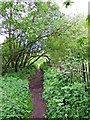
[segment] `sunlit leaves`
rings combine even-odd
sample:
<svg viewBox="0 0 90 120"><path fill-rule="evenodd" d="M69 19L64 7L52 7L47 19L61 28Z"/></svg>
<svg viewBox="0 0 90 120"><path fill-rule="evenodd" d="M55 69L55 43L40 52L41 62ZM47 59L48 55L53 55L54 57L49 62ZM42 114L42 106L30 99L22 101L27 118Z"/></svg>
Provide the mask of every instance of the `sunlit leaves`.
<svg viewBox="0 0 90 120"><path fill-rule="evenodd" d="M30 56L28 55L32 55L27 53L31 52L27 50L31 48L35 43L36 45L36 41L39 41L44 38L42 37L44 36L51 33L52 31L54 32L58 26L59 21L61 13L58 8L57 5L51 2L45 2L47 3L41 2L30 3L24 2L2 2L1 7L1 16L5 17L4 18L2 22L2 25L4 29L4 33L7 34L7 40L5 41L7 45L4 45L3 48L3 55L6 60L9 61L9 60L7 52L4 52L5 46L7 46L5 51L6 51L10 52L9 56L12 56L9 58L13 59L10 61L14 61L14 64L17 60L21 60L22 59L18 59L18 56L23 57L21 53L22 51L22 50L24 51L23 53L29 57L26 58L30 58ZM12 4L12 8L10 5L6 5L10 3ZM3 9L5 10L3 13ZM20 61L17 62L20 63ZM8 63L11 64L11 62ZM5 13L4 15L2 14ZM11 46L10 48L8 47ZM13 67L16 65L12 66ZM4 7L5 5L5 9ZM21 56L19 55L21 54ZM8 66L10 66L9 64ZM55 22L56 21L58 22ZM28 49L27 48L28 46Z"/></svg>
<svg viewBox="0 0 90 120"><path fill-rule="evenodd" d="M72 58L76 58L76 54L78 57L78 53L80 53L80 57L79 62L82 58L82 54L83 54L83 58L84 60L86 56L85 56L86 49L85 45L86 46L88 40L87 39L87 32L86 28L84 28L85 19L78 15L78 16L73 17L69 18L71 17L68 18L64 16L62 19L61 17L60 24L57 19L56 23L57 21L56 27L58 24L59 28L55 35L51 34L53 35L49 37L46 42L47 46L47 50L50 56L51 56L52 62L58 63L61 60L67 59L66 58L65 56L71 57L70 55L72 54ZM81 43L80 41L81 39ZM85 52L83 52L84 50Z"/></svg>

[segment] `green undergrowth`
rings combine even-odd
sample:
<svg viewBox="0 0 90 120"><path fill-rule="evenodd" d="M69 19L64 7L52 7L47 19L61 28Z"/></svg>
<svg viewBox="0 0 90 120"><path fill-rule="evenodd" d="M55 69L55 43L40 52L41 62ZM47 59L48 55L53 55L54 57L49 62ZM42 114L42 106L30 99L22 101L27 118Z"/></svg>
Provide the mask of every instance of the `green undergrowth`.
<svg viewBox="0 0 90 120"><path fill-rule="evenodd" d="M85 89L86 84L83 82L79 82L79 80L75 81L74 82L74 78L73 81L72 81L69 74L64 71L57 70L54 68L46 67L48 68L44 69L44 86L43 99L46 101L47 105L47 110L45 116L47 118L59 118L63 120L78 119L76 120L89 119L90 117L90 100L88 94L88 93Z"/></svg>
<svg viewBox="0 0 90 120"><path fill-rule="evenodd" d="M0 120L17 120L28 119L30 117L30 113L32 108L31 100L29 90L28 82L27 80L23 80L17 77L7 76L3 77L0 81L0 95L1 93L0 102Z"/></svg>
<svg viewBox="0 0 90 120"><path fill-rule="evenodd" d="M0 80L0 120L29 120L30 118L30 114L32 109L32 105L31 96L29 90L29 82L26 78L26 74L28 73L29 75L29 72L31 76L33 76L36 70L35 68L30 68L32 69L27 69L19 70L16 74L15 72L5 73L5 74Z"/></svg>
<svg viewBox="0 0 90 120"><path fill-rule="evenodd" d="M31 78L32 78L35 73L37 69L35 65L31 66L30 66L20 69L22 68L18 68L18 72L15 72L13 68L10 69L10 68L6 71L8 72L3 72L3 76L8 75L6 76L11 76L16 77L16 76L20 78L21 79L26 79L26 75L29 74L30 74Z"/></svg>

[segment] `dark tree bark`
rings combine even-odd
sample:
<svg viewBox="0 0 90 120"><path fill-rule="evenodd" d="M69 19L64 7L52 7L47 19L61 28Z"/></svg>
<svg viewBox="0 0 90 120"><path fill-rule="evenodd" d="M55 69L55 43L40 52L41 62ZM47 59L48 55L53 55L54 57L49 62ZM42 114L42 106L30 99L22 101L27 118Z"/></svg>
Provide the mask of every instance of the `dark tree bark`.
<svg viewBox="0 0 90 120"><path fill-rule="evenodd" d="M38 59L43 56L45 53L43 53L39 56L38 57L38 58L36 58L33 62L29 64L30 66L35 63Z"/></svg>
<svg viewBox="0 0 90 120"><path fill-rule="evenodd" d="M18 70L18 63L20 56L21 58L22 52L20 52L15 62L15 72L19 71Z"/></svg>

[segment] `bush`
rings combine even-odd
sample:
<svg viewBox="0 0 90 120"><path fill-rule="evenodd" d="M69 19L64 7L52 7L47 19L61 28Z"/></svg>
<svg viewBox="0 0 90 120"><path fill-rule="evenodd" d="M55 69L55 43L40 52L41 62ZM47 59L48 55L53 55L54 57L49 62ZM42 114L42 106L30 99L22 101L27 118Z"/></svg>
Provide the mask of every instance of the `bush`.
<svg viewBox="0 0 90 120"><path fill-rule="evenodd" d="M73 82L71 82L70 76L63 71L56 70L52 68L48 68L48 70L44 71L44 88L43 97L46 102L47 102L47 106L46 117L49 118L58 118L66 120L73 119L83 119L87 118L88 119L90 118L89 105L89 99L88 94L85 90L85 85L84 83L76 82L73 79Z"/></svg>
<svg viewBox="0 0 90 120"><path fill-rule="evenodd" d="M20 78L21 79L26 79L26 74L30 74L30 75L32 78L35 73L37 68L33 65L34 66L30 66L20 69L22 68L18 68L18 72L14 72L14 70L12 69L8 69L8 72L3 74L5 76L6 75L7 76L11 76L16 77L16 76Z"/></svg>
<svg viewBox="0 0 90 120"><path fill-rule="evenodd" d="M0 81L0 91L1 95L0 100L0 120L20 120L25 119L25 120L29 119L31 110L32 108L30 96L28 82L27 80L23 80L18 77L13 76L15 77L13 77L9 75L8 77L7 75L3 77Z"/></svg>
<svg viewBox="0 0 90 120"><path fill-rule="evenodd" d="M43 71L48 69L49 65L48 67L47 63L44 63L40 65L40 69Z"/></svg>

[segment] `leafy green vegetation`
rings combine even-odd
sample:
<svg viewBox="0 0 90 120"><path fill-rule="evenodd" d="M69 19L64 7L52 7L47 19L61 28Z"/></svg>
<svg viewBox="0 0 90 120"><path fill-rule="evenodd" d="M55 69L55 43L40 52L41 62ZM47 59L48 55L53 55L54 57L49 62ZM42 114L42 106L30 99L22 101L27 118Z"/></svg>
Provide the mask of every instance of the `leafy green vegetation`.
<svg viewBox="0 0 90 120"><path fill-rule="evenodd" d="M47 104L46 118L57 118L69 120L70 119L89 119L90 117L90 111L89 107L90 107L89 101L90 101L88 94L88 93L85 89L86 84L82 82L80 82L78 78L77 82L74 78L72 82L70 73L66 73L65 71L61 71L54 68L49 68L45 70L44 71L44 89L43 96L44 100L48 103Z"/></svg>
<svg viewBox="0 0 90 120"><path fill-rule="evenodd" d="M1 93L0 100L0 120L13 120L11 119L16 120L29 119L31 110L32 110L31 97L30 99L29 87L28 80L25 79L25 80L20 79L17 75L16 77L16 74L8 74L10 75L5 75L0 81L0 95Z"/></svg>
<svg viewBox="0 0 90 120"><path fill-rule="evenodd" d="M32 66L28 66L23 69L19 69L18 67L18 72L14 72L13 68L11 69L7 69L7 72L3 72L3 76L0 80L0 92L1 96L0 101L0 108L1 106L0 113L0 119L3 120L10 120L14 119L19 120L30 119L30 113L32 109L32 105L31 98L29 90L29 83L27 76L28 74L31 80L36 71L36 67L34 65Z"/></svg>
<svg viewBox="0 0 90 120"><path fill-rule="evenodd" d="M44 61L45 63L47 59L43 57L42 57L40 58L35 62L34 63L35 68L38 68L38 65L42 65ZM32 59L34 60L30 61L31 62L27 64L29 64L33 62L33 61L37 59Z"/></svg>
<svg viewBox="0 0 90 120"><path fill-rule="evenodd" d="M31 101L29 94L28 80L25 78L32 78L39 64L41 64L40 68L44 73L44 90L43 97L46 102L47 100L47 106L46 117L49 118L74 119L79 119L90 118L90 111L89 98L88 96L90 92L90 52L89 54L90 48L90 40L87 35L87 21L88 19L88 26L90 26L90 15L86 21L86 16L80 15L75 15L71 16L71 15L67 16L60 8L56 3L51 0L44 2L16 1L8 1L0 0L0 10L1 28L0 35L6 36L5 40L0 46L0 53L2 53L0 60L0 74L2 73L3 78L0 77L0 92L2 95L0 99L1 100L0 105L0 116L2 120L19 119L19 120L24 119L28 119L32 108ZM70 0L65 0L63 4L67 9L74 2ZM47 65L56 67L54 68L48 68ZM60 70L54 69L59 68Z"/></svg>
<svg viewBox="0 0 90 120"><path fill-rule="evenodd" d="M16 76L20 78L21 79L26 79L27 74L30 74L31 79L32 78L36 71L37 67L35 65L29 66L28 66L24 68L20 69L22 68L18 68L18 72L14 72L14 69L13 68L9 69L11 68L7 69L7 72L3 71L3 75L11 76L12 74L13 77L17 77Z"/></svg>

